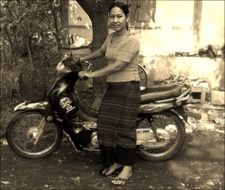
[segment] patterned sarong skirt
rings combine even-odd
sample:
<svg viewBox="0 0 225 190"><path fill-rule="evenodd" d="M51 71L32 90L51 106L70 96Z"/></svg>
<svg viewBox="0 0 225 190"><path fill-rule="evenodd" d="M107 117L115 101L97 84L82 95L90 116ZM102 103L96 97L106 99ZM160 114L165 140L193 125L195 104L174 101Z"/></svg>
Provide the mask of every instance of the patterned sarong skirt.
<svg viewBox="0 0 225 190"><path fill-rule="evenodd" d="M140 86L138 81L129 81L131 82L109 83L108 88L104 96L99 110L98 125L98 138L102 157L105 165L110 165L115 162L125 165L132 165L135 159L136 137L136 121L139 107L140 103Z"/></svg>

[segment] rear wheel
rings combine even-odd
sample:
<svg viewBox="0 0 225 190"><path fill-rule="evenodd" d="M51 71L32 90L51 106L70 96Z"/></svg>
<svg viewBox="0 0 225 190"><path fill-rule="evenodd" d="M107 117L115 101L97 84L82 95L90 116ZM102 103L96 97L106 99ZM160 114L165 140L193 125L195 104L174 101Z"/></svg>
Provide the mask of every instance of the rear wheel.
<svg viewBox="0 0 225 190"><path fill-rule="evenodd" d="M153 134L153 130L151 130L150 124L147 118L140 123L138 127L139 128L144 129L142 128L149 129L148 139L147 139L139 146L139 150L138 152L140 156L144 159L151 161L162 161L170 159L173 156L179 151L180 151L183 146L185 139L185 128L183 122L174 114L170 112L165 112L167 113L159 113L154 115L153 114L151 119L149 118L151 121L151 125L156 129L157 133L158 139L155 138Z"/></svg>
<svg viewBox="0 0 225 190"><path fill-rule="evenodd" d="M46 117L45 117L44 113L37 111L28 111L19 114L11 121L7 129L6 133L6 137L9 145L12 150L19 155L26 158L31 158L31 159L44 157L50 154L56 150L60 144L62 139L62 129L54 123L46 121Z"/></svg>

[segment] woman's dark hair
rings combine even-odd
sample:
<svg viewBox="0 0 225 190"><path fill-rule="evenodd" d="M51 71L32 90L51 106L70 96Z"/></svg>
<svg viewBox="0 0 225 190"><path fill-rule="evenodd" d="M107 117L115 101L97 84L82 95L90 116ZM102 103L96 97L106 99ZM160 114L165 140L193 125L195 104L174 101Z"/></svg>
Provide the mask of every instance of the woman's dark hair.
<svg viewBox="0 0 225 190"><path fill-rule="evenodd" d="M112 8L117 7L121 9L127 17L129 13L129 6L126 4L122 2L114 2L110 7L108 11L109 12L110 12Z"/></svg>

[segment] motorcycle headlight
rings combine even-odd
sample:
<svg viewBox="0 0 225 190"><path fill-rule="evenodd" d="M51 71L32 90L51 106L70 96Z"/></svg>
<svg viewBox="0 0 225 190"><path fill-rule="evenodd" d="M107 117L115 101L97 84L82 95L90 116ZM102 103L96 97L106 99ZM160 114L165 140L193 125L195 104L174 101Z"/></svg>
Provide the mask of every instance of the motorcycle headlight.
<svg viewBox="0 0 225 190"><path fill-rule="evenodd" d="M62 82L59 88L59 92L62 92L66 89L67 85L66 83Z"/></svg>
<svg viewBox="0 0 225 190"><path fill-rule="evenodd" d="M59 62L56 68L56 69L58 72L63 74L71 72L71 71L68 67L64 67L66 66L61 62Z"/></svg>

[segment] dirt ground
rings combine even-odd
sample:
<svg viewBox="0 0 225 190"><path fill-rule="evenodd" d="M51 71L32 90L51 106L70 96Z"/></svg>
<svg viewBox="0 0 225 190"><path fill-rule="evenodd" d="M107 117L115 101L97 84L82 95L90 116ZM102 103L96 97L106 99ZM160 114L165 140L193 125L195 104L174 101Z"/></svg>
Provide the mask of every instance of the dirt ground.
<svg viewBox="0 0 225 190"><path fill-rule="evenodd" d="M111 177L105 178L99 175L100 163L99 153L95 152L85 152L77 153L67 141L63 141L58 151L45 158L34 160L25 159L18 156L8 148L10 147L3 140L1 146L1 190L15 190L19 189L30 190L88 190L109 190L113 189L134 190L147 190L151 189L158 190L168 189L177 190L175 189L188 190L197 189L220 190L224 190L224 133L220 133L210 130L196 130L187 134L185 145L182 150L177 156L168 161L162 162L153 162L145 161L138 157L134 169L134 174L129 182L124 187L116 187L111 184Z"/></svg>

